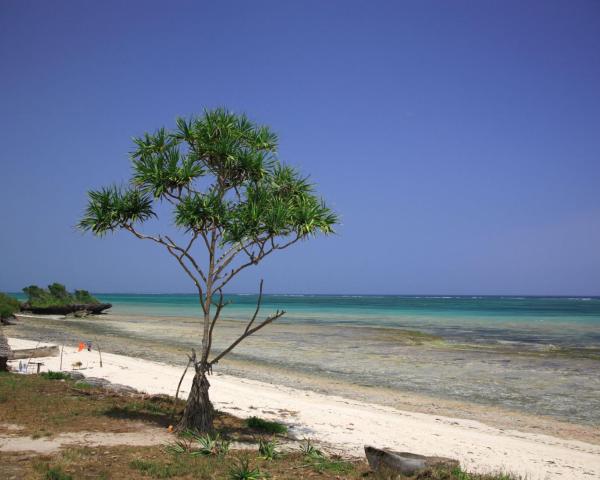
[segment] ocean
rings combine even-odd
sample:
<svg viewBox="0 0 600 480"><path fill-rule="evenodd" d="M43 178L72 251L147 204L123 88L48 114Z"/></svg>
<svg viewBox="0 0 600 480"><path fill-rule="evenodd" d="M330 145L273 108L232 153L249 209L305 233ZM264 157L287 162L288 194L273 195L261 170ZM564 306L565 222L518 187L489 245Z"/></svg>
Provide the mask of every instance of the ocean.
<svg viewBox="0 0 600 480"><path fill-rule="evenodd" d="M320 325L345 325L413 329L440 336L450 342L487 343L509 342L522 343L524 347L551 345L565 347L600 348L600 297L471 296L334 295L263 295L262 312L267 313L280 309L287 313L279 322ZM113 304L114 313L178 317L201 317L197 296L186 294L97 294L100 300ZM243 320L253 315L257 299L257 295L228 295L225 300L231 303L223 310L223 318Z"/></svg>

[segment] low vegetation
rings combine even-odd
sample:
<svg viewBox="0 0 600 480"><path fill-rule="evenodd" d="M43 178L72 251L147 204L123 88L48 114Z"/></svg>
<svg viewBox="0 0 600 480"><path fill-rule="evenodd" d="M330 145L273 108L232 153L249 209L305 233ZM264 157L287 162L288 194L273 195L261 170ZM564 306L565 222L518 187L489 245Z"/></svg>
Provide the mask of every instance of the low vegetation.
<svg viewBox="0 0 600 480"><path fill-rule="evenodd" d="M20 302L15 298L9 295L0 292L0 320L6 320L12 317L16 313L20 310Z"/></svg>
<svg viewBox="0 0 600 480"><path fill-rule="evenodd" d="M31 307L42 307L61 306L77 304L98 304L99 300L94 297L86 290L76 290L72 293L68 292L65 286L59 283L52 283L47 289L41 288L36 285L33 285L23 288L23 292L26 294L27 298L26 304Z"/></svg>
<svg viewBox="0 0 600 480"><path fill-rule="evenodd" d="M153 446L112 446L92 447L84 444L71 446L49 455L25 455L21 452L0 452L0 478L60 480L87 479L129 479L133 480L156 479L254 480L263 479L345 479L378 478L364 461L346 459L325 453L309 440L295 444L290 438L263 433L257 436L257 425L283 425L259 419L246 421L217 412L214 434L204 435L189 431L172 437L172 441ZM152 427L166 428L173 423L173 399L167 396L125 395L93 387L79 388L76 382L60 372L49 372L43 375L0 374L0 434L6 434L7 425L19 426L18 432L10 431L12 435L51 439L60 433L81 431L126 432ZM422 480L516 480L509 475L481 476L455 469L450 471L429 471L416 478ZM175 416L182 414L184 402L180 400L175 407ZM239 445L249 445L240 451ZM285 448L277 439L286 442ZM232 449L235 441L239 449Z"/></svg>
<svg viewBox="0 0 600 480"><path fill-rule="evenodd" d="M44 372L40 374L43 378L45 378L49 380L67 380L71 378L69 374L64 372L47 371L49 372Z"/></svg>
<svg viewBox="0 0 600 480"><path fill-rule="evenodd" d="M261 432L271 434L282 434L287 433L287 427L281 423L272 421L265 420L255 416L247 418L246 423L247 427L255 430Z"/></svg>
<svg viewBox="0 0 600 480"><path fill-rule="evenodd" d="M266 460L273 460L281 456L281 452L277 449L278 443L274 440L270 440L262 438L259 441L259 445L258 450L261 457Z"/></svg>

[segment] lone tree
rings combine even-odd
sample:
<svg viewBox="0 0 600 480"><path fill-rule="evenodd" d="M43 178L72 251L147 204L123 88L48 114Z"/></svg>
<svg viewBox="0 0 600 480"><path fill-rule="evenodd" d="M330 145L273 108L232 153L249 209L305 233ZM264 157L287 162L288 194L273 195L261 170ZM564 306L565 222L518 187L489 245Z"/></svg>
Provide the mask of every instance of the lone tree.
<svg viewBox="0 0 600 480"><path fill-rule="evenodd" d="M139 239L153 242L165 249L178 263L195 285L203 317L201 346L198 356L193 349L189 359L195 369L195 375L183 415L178 426L179 430L192 428L204 432L212 430L214 412L209 397L209 382L207 378L213 366L245 339L285 314L279 310L259 321L263 286L261 279L256 309L238 338L216 355L211 352L214 328L225 305L223 290L236 275L273 253L318 233L331 234L339 219L314 192L312 184L294 169L279 162L277 158L277 137L268 127L255 124L245 116L231 113L223 109L215 109L188 120L179 117L174 131L163 129L134 139L135 148L132 154L133 175L128 187L113 186L88 192L89 201L78 228L99 236L118 230L126 230ZM157 202L168 202L172 207L174 223L181 231L185 241L178 243L169 234L148 234L139 230L139 226L157 215L154 208Z"/></svg>

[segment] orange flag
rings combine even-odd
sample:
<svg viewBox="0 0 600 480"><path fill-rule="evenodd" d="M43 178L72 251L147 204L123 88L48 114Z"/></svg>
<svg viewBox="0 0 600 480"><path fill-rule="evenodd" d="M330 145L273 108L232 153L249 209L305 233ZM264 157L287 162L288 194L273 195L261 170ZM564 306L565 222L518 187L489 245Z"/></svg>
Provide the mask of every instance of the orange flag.
<svg viewBox="0 0 600 480"><path fill-rule="evenodd" d="M79 352L85 349L85 346L83 342L81 342L79 343L78 352Z"/></svg>

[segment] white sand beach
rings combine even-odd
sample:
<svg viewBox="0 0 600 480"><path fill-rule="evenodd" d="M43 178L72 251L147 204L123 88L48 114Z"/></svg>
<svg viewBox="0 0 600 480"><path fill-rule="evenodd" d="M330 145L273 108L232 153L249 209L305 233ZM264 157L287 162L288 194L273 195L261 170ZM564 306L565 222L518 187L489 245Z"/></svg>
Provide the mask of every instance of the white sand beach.
<svg viewBox="0 0 600 480"><path fill-rule="evenodd" d="M465 468L480 472L509 471L523 476L530 480L559 479L600 479L600 446L575 440L567 440L545 435L501 429L475 421L404 411L389 407L215 373L211 378L211 397L217 409L241 417L256 415L285 422L294 436L315 439L331 449L351 456L362 456L364 444L428 455L440 455L458 459ZM78 351L72 347L64 347L63 370L70 370L74 362L81 362L81 373L87 376L104 378L152 394L162 393L174 396L182 371L181 367L102 352L103 367L100 367L98 352ZM60 370L60 356L36 360L44 363L41 370ZM13 349L41 346L36 342L11 338L9 342ZM189 372L179 396L186 397L191 380Z"/></svg>

